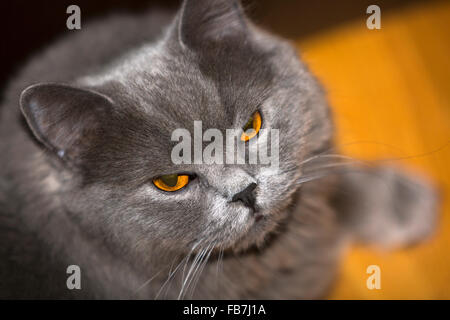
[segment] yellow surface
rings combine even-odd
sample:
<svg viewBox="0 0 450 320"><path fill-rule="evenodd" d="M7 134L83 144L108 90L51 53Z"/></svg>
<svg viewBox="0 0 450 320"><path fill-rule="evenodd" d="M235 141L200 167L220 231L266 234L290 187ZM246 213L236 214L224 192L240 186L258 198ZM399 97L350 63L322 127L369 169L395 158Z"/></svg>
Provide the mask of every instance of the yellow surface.
<svg viewBox="0 0 450 320"><path fill-rule="evenodd" d="M412 168L433 178L441 190L443 200L438 232L431 240L413 248L390 252L383 252L369 247L352 247L342 261L339 279L330 297L337 299L450 299L450 74L450 2L430 2L397 10L384 15L381 7L381 30L368 30L365 25L365 14L361 13L361 19L298 43L302 56L327 89L330 102L334 110L338 136L337 141L341 151L352 156L365 159L403 158L389 163ZM366 286L366 267L373 264L381 267L381 290L369 290Z"/></svg>

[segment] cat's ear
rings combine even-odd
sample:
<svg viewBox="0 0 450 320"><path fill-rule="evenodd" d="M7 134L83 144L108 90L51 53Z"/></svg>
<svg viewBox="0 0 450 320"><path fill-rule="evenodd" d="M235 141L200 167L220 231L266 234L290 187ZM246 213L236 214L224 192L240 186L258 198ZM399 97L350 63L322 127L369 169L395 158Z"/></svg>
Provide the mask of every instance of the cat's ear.
<svg viewBox="0 0 450 320"><path fill-rule="evenodd" d="M184 0L181 10L178 17L177 26L177 30L179 42L184 46L195 48L200 48L211 41L218 42L227 37L243 37L247 32L247 22L245 18L244 13L239 0Z"/></svg>
<svg viewBox="0 0 450 320"><path fill-rule="evenodd" d="M31 130L39 141L49 149L61 157L75 157L80 150L87 145L90 137L98 132L102 119L105 119L106 115L111 112L112 102L109 98L99 93L93 91L60 84L36 84L25 89L22 93L20 99L20 104L21 110Z"/></svg>

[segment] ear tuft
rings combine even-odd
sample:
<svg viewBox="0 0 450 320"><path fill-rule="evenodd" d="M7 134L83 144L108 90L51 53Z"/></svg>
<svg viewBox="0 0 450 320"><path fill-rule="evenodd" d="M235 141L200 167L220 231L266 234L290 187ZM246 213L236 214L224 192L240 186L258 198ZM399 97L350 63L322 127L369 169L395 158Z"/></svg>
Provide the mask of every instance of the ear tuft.
<svg viewBox="0 0 450 320"><path fill-rule="evenodd" d="M90 90L59 84L44 83L32 85L23 91L20 98L20 107L28 125L35 136L45 147L56 154L61 157L70 156L76 156L82 147L87 145L90 135L94 134L98 131L101 122L110 111L112 106L112 101L104 95Z"/></svg>

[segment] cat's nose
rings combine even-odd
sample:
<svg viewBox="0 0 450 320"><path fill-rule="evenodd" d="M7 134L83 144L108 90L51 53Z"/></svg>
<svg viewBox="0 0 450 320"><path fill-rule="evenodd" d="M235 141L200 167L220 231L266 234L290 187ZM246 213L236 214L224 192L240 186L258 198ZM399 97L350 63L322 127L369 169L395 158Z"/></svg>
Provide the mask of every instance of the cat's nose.
<svg viewBox="0 0 450 320"><path fill-rule="evenodd" d="M232 200L232 202L241 201L242 201L244 205L252 209L253 212L255 212L255 201L256 201L254 192L253 192L257 185L256 183L251 183L243 190L233 195Z"/></svg>

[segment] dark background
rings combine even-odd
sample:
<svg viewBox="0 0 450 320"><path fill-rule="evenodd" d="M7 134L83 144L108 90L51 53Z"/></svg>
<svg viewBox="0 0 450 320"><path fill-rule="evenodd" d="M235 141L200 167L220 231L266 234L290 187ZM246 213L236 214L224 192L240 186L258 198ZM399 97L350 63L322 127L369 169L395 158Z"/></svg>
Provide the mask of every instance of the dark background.
<svg viewBox="0 0 450 320"><path fill-rule="evenodd" d="M109 12L126 11L138 12L150 6L156 6L175 9L180 5L180 0L100 0L96 1L80 0L76 1L60 0L45 0L33 1L17 0L13 2L1 1L0 7L1 17L0 23L1 45L0 89L4 87L6 81L13 75L29 56L59 36L70 31L66 27L66 8L73 3L81 7L81 25L91 19ZM364 0L243 0L244 4L248 13L255 22L285 37L298 39L337 25L352 19L361 19L361 23L365 23L367 5L376 4L380 6L382 16L390 11L420 0L384 0L380 1Z"/></svg>

